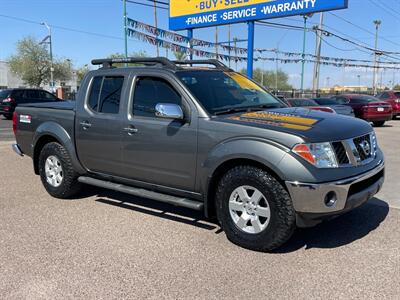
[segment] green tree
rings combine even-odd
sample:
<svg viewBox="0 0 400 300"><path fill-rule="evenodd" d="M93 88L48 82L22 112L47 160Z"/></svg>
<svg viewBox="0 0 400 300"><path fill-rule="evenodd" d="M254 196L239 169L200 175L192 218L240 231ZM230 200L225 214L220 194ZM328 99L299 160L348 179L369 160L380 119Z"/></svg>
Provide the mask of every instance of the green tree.
<svg viewBox="0 0 400 300"><path fill-rule="evenodd" d="M28 36L17 42L16 49L16 54L11 56L9 59L9 63L11 71L20 77L28 86L38 87L49 82L50 78L51 61L49 53L45 45L42 45L39 41L32 37ZM70 79L72 75L72 68L69 60L61 60L53 59L54 75L54 80L59 80L64 81Z"/></svg>
<svg viewBox="0 0 400 300"><path fill-rule="evenodd" d="M269 89L275 89L277 82L277 88L282 91L289 90L293 88L288 82L289 78L288 74L280 69L277 73L275 71L267 70L263 70L260 68L256 68L253 72L253 80L266 87ZM246 69L242 69L240 72L243 74L246 74Z"/></svg>
<svg viewBox="0 0 400 300"><path fill-rule="evenodd" d="M396 90L400 90L400 84L398 84L394 86L393 89Z"/></svg>
<svg viewBox="0 0 400 300"><path fill-rule="evenodd" d="M148 57L148 55L146 51L140 50L142 51L131 52L133 53L128 54L128 57L141 58ZM121 58L125 58L125 55L121 53L117 52L118 53L113 53L108 56L107 58L116 59ZM123 64L115 64L116 67L122 67L125 65ZM128 64L128 66L133 66L138 64Z"/></svg>
<svg viewBox="0 0 400 300"><path fill-rule="evenodd" d="M89 66L86 64L76 70L77 79L77 83L79 87L84 77L90 70Z"/></svg>
<svg viewBox="0 0 400 300"><path fill-rule="evenodd" d="M180 61L185 60L186 60L187 56L187 54L183 52L174 52L174 55L176 59Z"/></svg>

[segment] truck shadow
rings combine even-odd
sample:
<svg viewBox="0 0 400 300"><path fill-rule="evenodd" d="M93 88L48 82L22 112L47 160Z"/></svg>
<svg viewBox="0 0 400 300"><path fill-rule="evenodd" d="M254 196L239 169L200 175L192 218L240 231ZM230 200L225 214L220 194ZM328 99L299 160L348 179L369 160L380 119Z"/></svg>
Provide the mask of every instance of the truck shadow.
<svg viewBox="0 0 400 300"><path fill-rule="evenodd" d="M97 198L95 201L99 203L110 205L134 211L173 221L182 223L211 231L220 228L214 221L206 219L203 213L180 207L178 207L168 204L156 201L150 199L146 199L112 191L110 190L102 190L97 189Z"/></svg>
<svg viewBox="0 0 400 300"><path fill-rule="evenodd" d="M298 229L290 240L282 247L272 252L278 254L291 253L303 248L307 249L318 248L324 248L328 249L340 247L346 245L363 238L379 227L381 223L385 220L389 212L389 207L387 203L377 198L373 198L369 202L358 208L344 215L330 221L324 222L312 228L302 229ZM223 232L216 220L206 219L203 213L184 208L171 205L148 199L146 199L104 189L94 188L89 192L97 196L96 202L122 208L189 225L214 232L215 234L219 234Z"/></svg>
<svg viewBox="0 0 400 300"><path fill-rule="evenodd" d="M293 252L305 247L305 249L320 248L335 248L350 244L355 241L363 238L379 227L381 223L385 220L389 212L389 207L387 203L377 198L374 198L362 206L333 220L319 224L316 227L304 229L298 229L290 240L282 247L273 252L276 253L288 253Z"/></svg>

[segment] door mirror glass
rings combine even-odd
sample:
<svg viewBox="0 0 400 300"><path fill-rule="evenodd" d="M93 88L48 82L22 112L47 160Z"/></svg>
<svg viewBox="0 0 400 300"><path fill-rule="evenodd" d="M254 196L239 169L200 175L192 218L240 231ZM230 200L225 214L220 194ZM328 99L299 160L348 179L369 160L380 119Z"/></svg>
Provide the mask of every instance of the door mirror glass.
<svg viewBox="0 0 400 300"><path fill-rule="evenodd" d="M182 109L179 105L167 103L158 103L155 108L155 115L160 118L182 120L184 117Z"/></svg>

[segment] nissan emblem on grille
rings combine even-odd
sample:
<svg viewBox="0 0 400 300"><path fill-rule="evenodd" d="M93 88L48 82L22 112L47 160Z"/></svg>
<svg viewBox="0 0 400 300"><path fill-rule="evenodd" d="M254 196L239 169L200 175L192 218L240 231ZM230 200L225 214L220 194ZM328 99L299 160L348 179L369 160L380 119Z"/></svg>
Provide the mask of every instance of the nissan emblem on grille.
<svg viewBox="0 0 400 300"><path fill-rule="evenodd" d="M369 143L367 143L369 142L365 140L363 141L359 144L365 155L367 157L369 156L371 152L371 148Z"/></svg>

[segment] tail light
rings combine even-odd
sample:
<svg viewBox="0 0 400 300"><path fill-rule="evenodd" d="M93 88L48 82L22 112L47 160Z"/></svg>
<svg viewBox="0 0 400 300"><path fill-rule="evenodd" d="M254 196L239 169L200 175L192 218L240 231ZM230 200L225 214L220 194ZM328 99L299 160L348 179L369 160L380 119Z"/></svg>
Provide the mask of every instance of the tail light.
<svg viewBox="0 0 400 300"><path fill-rule="evenodd" d="M15 103L15 100L13 98L9 97L7 98L3 100L2 99L2 103Z"/></svg>
<svg viewBox="0 0 400 300"><path fill-rule="evenodd" d="M13 113L13 118L12 122L14 135L16 136L17 132L17 122L18 116L16 112Z"/></svg>

